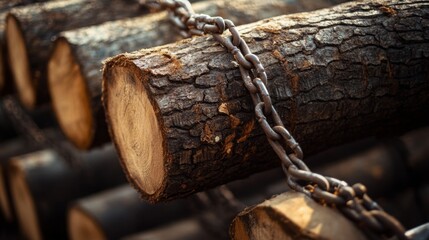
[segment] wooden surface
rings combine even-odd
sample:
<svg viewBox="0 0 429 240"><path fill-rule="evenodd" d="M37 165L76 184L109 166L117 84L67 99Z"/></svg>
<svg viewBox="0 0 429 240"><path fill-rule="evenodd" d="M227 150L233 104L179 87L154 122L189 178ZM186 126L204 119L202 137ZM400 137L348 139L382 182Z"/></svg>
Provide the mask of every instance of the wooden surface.
<svg viewBox="0 0 429 240"><path fill-rule="evenodd" d="M251 49L258 55L267 69L269 90L274 104L285 123L308 155L348 141L374 135L400 134L405 130L427 123L428 119L429 94L428 69L429 30L422 25L428 21L429 3L408 0L399 4L395 1L370 1L354 2L325 10L279 17L243 26L238 28ZM240 74L230 54L210 37L204 36L181 41L173 44L120 55L105 63L103 86L103 101L111 135L129 179L145 198L153 202L182 196L227 182L276 166L278 162L255 119L251 99L241 80ZM385 11L389 8L394 14Z"/></svg>
<svg viewBox="0 0 429 240"><path fill-rule="evenodd" d="M294 192L287 192L274 197L256 206L246 209L235 218L231 226L231 238L236 240L257 239L262 239L271 240L277 239L292 240L296 239L333 240L339 239L358 240L365 240L367 239L359 229L339 212L331 208L323 206L314 201L303 194Z"/></svg>

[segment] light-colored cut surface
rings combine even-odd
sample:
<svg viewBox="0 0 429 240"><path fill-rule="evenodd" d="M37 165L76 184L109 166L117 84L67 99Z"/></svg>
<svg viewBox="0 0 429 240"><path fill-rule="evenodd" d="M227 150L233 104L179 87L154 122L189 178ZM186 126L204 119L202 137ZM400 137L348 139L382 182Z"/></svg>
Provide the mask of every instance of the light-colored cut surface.
<svg viewBox="0 0 429 240"><path fill-rule="evenodd" d="M52 99L53 107L57 118L61 128L67 137L78 147L82 149L87 149L92 142L94 136L93 125L94 120L92 114L89 94L80 70L80 66L75 61L71 48L65 39L58 39L56 46L48 64L48 77L49 89Z"/></svg>
<svg viewBox="0 0 429 240"><path fill-rule="evenodd" d="M21 230L27 239L34 240L38 240L42 239L40 229L38 222L36 210L34 203L33 198L26 181L26 177L22 169L19 159L13 159L11 162L11 169L10 180L12 195L15 206L17 216Z"/></svg>
<svg viewBox="0 0 429 240"><path fill-rule="evenodd" d="M69 210L68 217L68 226L69 236L71 240L102 240L106 239L101 229L94 220L78 207L74 207Z"/></svg>
<svg viewBox="0 0 429 240"><path fill-rule="evenodd" d="M328 207L319 204L301 193L290 191L274 197L264 202L253 208L246 210L235 219L232 226L233 239L327 239L334 240L341 236L341 239L356 240L366 240L365 235L350 221L338 211Z"/></svg>
<svg viewBox="0 0 429 240"><path fill-rule="evenodd" d="M9 65L10 65L13 77L20 101L28 108L33 108L35 104L36 98L35 88L35 84L32 78L28 59L28 55L23 35L16 19L12 15L8 15L7 19L6 36L8 50L9 60ZM44 51L42 48L40 51Z"/></svg>
<svg viewBox="0 0 429 240"><path fill-rule="evenodd" d="M154 194L162 185L165 173L163 153L163 135L153 106L147 95L141 80L137 74L133 74L128 68L118 67L112 71L114 83L109 86L106 99L109 106L109 113L115 143L129 177L141 189L149 195Z"/></svg>
<svg viewBox="0 0 429 240"><path fill-rule="evenodd" d="M6 184L4 180L5 178L5 171L3 167L1 165L0 168L0 204L1 210L3 214L8 221L12 221L13 219L11 208L7 194Z"/></svg>

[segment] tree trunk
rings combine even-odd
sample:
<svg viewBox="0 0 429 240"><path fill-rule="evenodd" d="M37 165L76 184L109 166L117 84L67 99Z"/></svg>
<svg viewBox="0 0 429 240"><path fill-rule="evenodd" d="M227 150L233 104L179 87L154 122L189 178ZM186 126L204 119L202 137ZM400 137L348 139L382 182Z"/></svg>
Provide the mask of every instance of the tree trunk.
<svg viewBox="0 0 429 240"><path fill-rule="evenodd" d="M230 232L232 239L301 239L333 240L338 239L341 235L341 239L358 240L365 240L367 239L359 229L351 222L340 213L332 208L323 206L301 193L291 191L277 196L254 207L245 210L236 217L232 223Z"/></svg>
<svg viewBox="0 0 429 240"><path fill-rule="evenodd" d="M110 146L103 149L90 152L82 155L78 161L79 167L71 167L53 151L46 150L15 158L11 160L10 167L10 179L13 199L16 207L17 215L21 229L25 236L29 239L40 239L44 238L61 239L65 239L66 225L66 211L69 203L78 198L124 183L124 177L118 163L114 149Z"/></svg>
<svg viewBox="0 0 429 240"><path fill-rule="evenodd" d="M6 41L8 45L9 60L12 73L18 93L20 99L27 108L34 108L36 104L47 101L46 65L51 48L52 40L59 32L85 26L94 25L107 21L124 18L137 16L146 12L136 1L130 0L73 0L69 1L65 0L47 3L37 4L12 9L8 15L6 21Z"/></svg>
<svg viewBox="0 0 429 240"><path fill-rule="evenodd" d="M9 172L6 167L8 163L10 158L16 156L36 151L38 147L21 138L22 139L17 139L7 142L1 144L0 155L0 209L3 215L8 222L12 222L15 218L13 203L11 200L11 192L9 186Z"/></svg>
<svg viewBox="0 0 429 240"><path fill-rule="evenodd" d="M139 49L152 47L180 40L178 33L168 19L167 14L164 12L138 18L109 22L96 26L62 32L56 42L53 53L50 58L48 66L48 79L49 87L55 112L63 132L78 148L87 149L109 141L104 112L101 105L101 75L100 68L102 60L120 53L134 51ZM329 1L287 0L278 0L267 2L254 0L250 1L242 0L238 1L216 0L193 4L195 12L208 14L214 16L219 15L233 20L237 24L243 24L278 15L302 11L306 11L329 6ZM105 33L102 38L98 33Z"/></svg>
<svg viewBox="0 0 429 240"><path fill-rule="evenodd" d="M139 198L138 194L132 187L126 185L81 199L70 207L68 213L68 224L69 236L71 240L98 239L120 239L125 236L134 233L159 226L163 224L172 222L180 218L184 218L190 214L190 209L188 204L183 200L176 201L166 204L150 205L144 202Z"/></svg>
<svg viewBox="0 0 429 240"><path fill-rule="evenodd" d="M403 131L427 123L429 116L429 30L426 26L429 21L429 3L409 0L401 2L379 1L350 2L331 9L274 18L238 28L250 48L257 54L267 69L269 90L274 105L288 128L302 146L305 153L310 154L341 143L377 134L399 134ZM175 44L120 55L106 62L103 75L103 101L110 132L129 180L152 202L179 197L243 177L279 165L278 160L255 119L252 101L248 92L243 85L240 73L232 56L211 37L203 36L182 41Z"/></svg>

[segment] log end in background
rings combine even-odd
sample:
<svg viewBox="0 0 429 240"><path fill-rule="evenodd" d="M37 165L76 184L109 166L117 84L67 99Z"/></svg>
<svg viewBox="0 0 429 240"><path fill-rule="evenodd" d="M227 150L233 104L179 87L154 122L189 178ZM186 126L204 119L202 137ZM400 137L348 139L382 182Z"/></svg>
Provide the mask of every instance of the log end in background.
<svg viewBox="0 0 429 240"><path fill-rule="evenodd" d="M94 119L92 113L89 93L79 65L75 60L71 47L65 38L58 38L55 43L54 50L48 63L48 84L52 100L53 108L62 130L69 140L77 147L81 149L88 149L93 142L94 138Z"/></svg>
<svg viewBox="0 0 429 240"><path fill-rule="evenodd" d="M84 210L80 208L75 206L70 209L68 213L68 227L69 235L70 239L80 240L85 239L92 239L96 240L107 239L97 221L91 218L91 216L87 214ZM115 206L110 206L113 207Z"/></svg>
<svg viewBox="0 0 429 240"><path fill-rule="evenodd" d="M116 137L113 140L117 146L122 146L117 150L128 178L144 195L150 196L156 199L164 191L165 185L165 169L169 165L164 161L168 158L164 150L165 141L162 126L158 118L157 105L146 92L144 84L141 80L143 77L136 66L125 62L121 62L113 68L109 68L105 74L109 76L109 89L104 96L104 103L109 106L105 114L109 117L112 135Z"/></svg>
<svg viewBox="0 0 429 240"><path fill-rule="evenodd" d="M230 231L232 239L294 239L318 239L331 240L338 239L341 235L341 239L358 240L363 240L367 239L357 227L340 213L332 208L323 206L301 193L293 192L286 192L262 203L254 207L247 209L238 215L233 221Z"/></svg>
<svg viewBox="0 0 429 240"><path fill-rule="evenodd" d="M34 165L45 164L46 161L51 161L55 157L52 152L46 151L41 151L39 152L12 158L10 164L10 178L11 190L16 212L17 218L22 232L25 237L29 239L36 240L42 239L42 235L39 224L36 207L31 192L26 179L27 178L25 170L29 165Z"/></svg>
<svg viewBox="0 0 429 240"><path fill-rule="evenodd" d="M7 48L9 59L8 59L16 89L20 100L24 106L30 109L34 108L36 101L36 89L30 69L27 49L22 30L20 26L19 22L14 15L8 14L6 18L6 40ZM46 49L40 49L40 51L46 51Z"/></svg>

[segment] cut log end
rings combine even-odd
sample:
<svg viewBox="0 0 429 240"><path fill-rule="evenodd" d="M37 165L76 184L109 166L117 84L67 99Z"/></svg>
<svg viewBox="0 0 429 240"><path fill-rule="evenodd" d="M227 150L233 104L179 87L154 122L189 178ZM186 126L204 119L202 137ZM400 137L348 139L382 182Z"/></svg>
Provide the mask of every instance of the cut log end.
<svg viewBox="0 0 429 240"><path fill-rule="evenodd" d="M35 84L32 77L29 64L28 53L25 42L23 34L18 21L12 14L8 14L6 21L6 39L9 59L9 63L16 88L20 100L24 106L30 109L34 108L36 101L36 91ZM40 51L45 51L44 49L40 49Z"/></svg>
<svg viewBox="0 0 429 240"><path fill-rule="evenodd" d="M69 235L71 240L92 239L102 240L103 239L107 239L103 232L101 227L97 223L97 222L88 215L82 210L78 207L74 207L69 210L68 217L68 223Z"/></svg>
<svg viewBox="0 0 429 240"><path fill-rule="evenodd" d="M88 149L93 141L94 135L93 127L94 121L92 113L89 93L86 87L84 79L81 73L80 66L75 60L72 50L68 42L63 38L59 38L56 42L53 52L48 64L48 84L51 95L54 110L62 130L69 140L77 147L81 149Z"/></svg>
<svg viewBox="0 0 429 240"><path fill-rule="evenodd" d="M12 210L10 205L6 187L4 167L0 166L0 204L1 210L6 220L10 222L13 220Z"/></svg>
<svg viewBox="0 0 429 240"><path fill-rule="evenodd" d="M123 65L114 67L106 73L109 77L110 84L108 89L104 89L104 102L106 111L106 115L110 124L111 135L116 137L113 139L119 154L128 178L143 194L155 196L161 191L164 186L165 174L165 157L164 137L158 117L158 112L155 103L149 97L146 90L147 86L143 84L143 77L137 67L132 64L127 64L128 66ZM134 121L138 119L141 121Z"/></svg>
<svg viewBox="0 0 429 240"><path fill-rule="evenodd" d="M16 214L22 231L26 238L31 239L37 240L42 239L39 224L37 218L35 204L33 200L32 195L27 184L25 174L20 163L20 159L12 159L10 165L10 178L11 190L13 199L15 206Z"/></svg>
<svg viewBox="0 0 429 240"><path fill-rule="evenodd" d="M337 239L340 235L342 239L361 240L367 239L363 233L350 221L337 211L331 208L323 206L301 193L293 192L286 192L262 203L239 214L234 220L230 230L232 239L327 239Z"/></svg>

